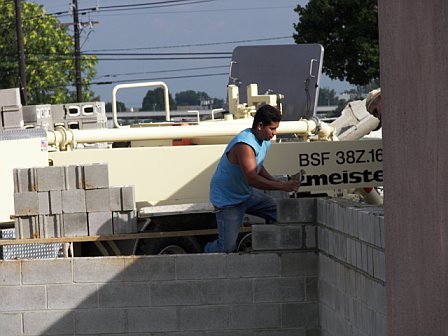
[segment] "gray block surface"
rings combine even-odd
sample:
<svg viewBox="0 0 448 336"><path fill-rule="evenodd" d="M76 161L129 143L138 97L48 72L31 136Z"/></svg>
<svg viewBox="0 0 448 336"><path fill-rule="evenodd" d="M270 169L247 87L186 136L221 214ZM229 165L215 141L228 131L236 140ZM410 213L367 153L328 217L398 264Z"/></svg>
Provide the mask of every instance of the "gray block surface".
<svg viewBox="0 0 448 336"><path fill-rule="evenodd" d="M86 212L86 205L85 190L81 189L73 189L69 190L62 190L62 209L63 213L77 213Z"/></svg>
<svg viewBox="0 0 448 336"><path fill-rule="evenodd" d="M316 199L312 198L301 198L295 199L292 198L288 199L279 199L277 202L277 221L280 223L306 223L315 222L316 218Z"/></svg>
<svg viewBox="0 0 448 336"><path fill-rule="evenodd" d="M63 213L63 232L65 237L83 236L87 236L88 234L87 213Z"/></svg>
<svg viewBox="0 0 448 336"><path fill-rule="evenodd" d="M63 190L65 187L65 182L64 171L63 167L53 166L49 167L39 167L35 169L36 172L37 190L38 191Z"/></svg>
<svg viewBox="0 0 448 336"><path fill-rule="evenodd" d="M113 233L112 216L112 212L87 212L88 220L88 229L89 235L112 235Z"/></svg>
<svg viewBox="0 0 448 336"><path fill-rule="evenodd" d="M88 212L100 212L111 211L110 197L110 193L109 188L104 188L100 189L93 189L85 190L86 210Z"/></svg>
<svg viewBox="0 0 448 336"><path fill-rule="evenodd" d="M22 192L18 193L14 193L14 208L16 216L30 216L39 214L39 198L37 192Z"/></svg>
<svg viewBox="0 0 448 336"><path fill-rule="evenodd" d="M98 163L94 164L83 165L84 188L86 189L109 188L109 180L108 165L104 163Z"/></svg>
<svg viewBox="0 0 448 336"><path fill-rule="evenodd" d="M137 220L136 211L127 211L125 212L113 212L113 230L114 234L127 233L133 233L137 232Z"/></svg>

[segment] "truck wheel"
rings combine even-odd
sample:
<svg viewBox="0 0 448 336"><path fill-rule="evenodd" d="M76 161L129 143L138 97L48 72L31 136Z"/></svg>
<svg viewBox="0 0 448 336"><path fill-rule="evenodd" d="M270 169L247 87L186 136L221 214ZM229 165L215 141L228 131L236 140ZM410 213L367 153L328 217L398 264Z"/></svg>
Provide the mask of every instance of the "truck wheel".
<svg viewBox="0 0 448 336"><path fill-rule="evenodd" d="M237 244L237 252L250 252L252 249L252 233L247 233L245 234L240 234Z"/></svg>
<svg viewBox="0 0 448 336"><path fill-rule="evenodd" d="M173 254L201 253L201 248L197 241L194 237L177 237L175 238L146 239L140 241L137 250L136 254L141 255Z"/></svg>

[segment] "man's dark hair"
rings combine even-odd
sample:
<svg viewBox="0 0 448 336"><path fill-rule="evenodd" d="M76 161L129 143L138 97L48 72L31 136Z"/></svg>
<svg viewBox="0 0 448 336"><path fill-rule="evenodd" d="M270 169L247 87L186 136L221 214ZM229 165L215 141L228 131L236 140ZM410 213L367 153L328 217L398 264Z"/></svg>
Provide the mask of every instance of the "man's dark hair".
<svg viewBox="0 0 448 336"><path fill-rule="evenodd" d="M259 123L261 122L264 126L268 126L269 125L273 122L280 122L282 118L282 116L280 112L277 108L266 104L259 107L254 117L252 128L256 128Z"/></svg>

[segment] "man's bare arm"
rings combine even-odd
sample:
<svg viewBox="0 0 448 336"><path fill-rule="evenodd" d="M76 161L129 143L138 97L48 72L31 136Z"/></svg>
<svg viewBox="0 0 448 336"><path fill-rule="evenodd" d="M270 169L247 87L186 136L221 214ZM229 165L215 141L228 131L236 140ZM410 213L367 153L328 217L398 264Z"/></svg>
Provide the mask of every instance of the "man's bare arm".
<svg viewBox="0 0 448 336"><path fill-rule="evenodd" d="M241 168L248 184L253 187L264 190L280 190L290 192L297 191L300 186L300 181L283 181L275 180L267 171L263 166L259 175L257 172L257 167L255 154L251 146L243 143L239 143L234 146L229 154L229 160L233 163L237 163Z"/></svg>

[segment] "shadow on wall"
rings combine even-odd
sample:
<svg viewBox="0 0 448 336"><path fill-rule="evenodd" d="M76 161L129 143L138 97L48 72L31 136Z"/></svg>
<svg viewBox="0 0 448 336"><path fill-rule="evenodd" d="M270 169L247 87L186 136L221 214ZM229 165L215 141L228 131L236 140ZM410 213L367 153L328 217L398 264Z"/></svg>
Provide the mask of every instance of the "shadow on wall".
<svg viewBox="0 0 448 336"><path fill-rule="evenodd" d="M0 316L2 335L107 335L115 334L174 335L265 335L318 334L317 256L316 252L293 252L287 253L227 254L81 258L49 260L5 261L0 263L0 274L4 279L0 292L2 299L2 312Z"/></svg>

